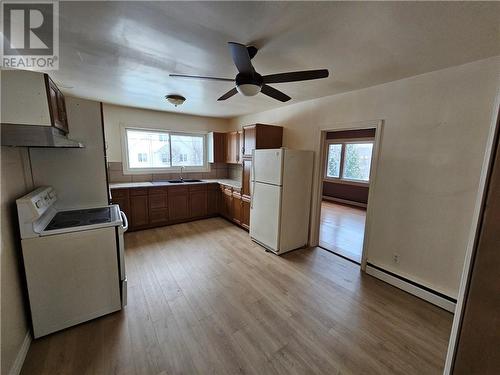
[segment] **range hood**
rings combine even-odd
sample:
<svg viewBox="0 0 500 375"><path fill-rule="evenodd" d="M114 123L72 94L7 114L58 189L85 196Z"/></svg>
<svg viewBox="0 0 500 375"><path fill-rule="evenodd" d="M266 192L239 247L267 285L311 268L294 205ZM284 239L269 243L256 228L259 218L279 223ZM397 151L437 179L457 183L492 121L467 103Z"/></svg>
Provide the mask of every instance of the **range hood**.
<svg viewBox="0 0 500 375"><path fill-rule="evenodd" d="M83 143L68 138L65 133L56 128L51 126L35 125L25 125L9 124L1 123L1 146L8 146L40 147L57 148L81 148L85 147Z"/></svg>

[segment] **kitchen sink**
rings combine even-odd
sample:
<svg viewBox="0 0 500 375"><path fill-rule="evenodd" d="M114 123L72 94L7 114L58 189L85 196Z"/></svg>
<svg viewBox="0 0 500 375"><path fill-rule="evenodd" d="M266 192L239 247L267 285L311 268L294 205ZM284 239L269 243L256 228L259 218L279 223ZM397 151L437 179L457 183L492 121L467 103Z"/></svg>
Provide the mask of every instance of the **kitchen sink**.
<svg viewBox="0 0 500 375"><path fill-rule="evenodd" d="M157 181L152 181L153 185L164 185L170 183L188 183L199 182L203 182L202 180L196 179L183 179L185 180L177 179L173 179L175 180Z"/></svg>

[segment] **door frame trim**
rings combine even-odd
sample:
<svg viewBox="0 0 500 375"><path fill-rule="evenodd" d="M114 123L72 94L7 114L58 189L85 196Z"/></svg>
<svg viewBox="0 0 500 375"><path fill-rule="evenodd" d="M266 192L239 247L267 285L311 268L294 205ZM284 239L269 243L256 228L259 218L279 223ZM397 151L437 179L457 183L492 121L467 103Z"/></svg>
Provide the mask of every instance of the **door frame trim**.
<svg viewBox="0 0 500 375"><path fill-rule="evenodd" d="M366 271L367 253L369 246L370 231L373 219L373 212L372 205L374 187L376 186L378 165L379 160L384 123L384 119L375 119L366 121L345 123L341 123L323 128L320 128L320 134L318 147L320 156L319 165L314 176L314 180L316 183L316 199L313 203L314 212L310 242L311 246L318 246L319 242L321 211L323 180L323 174L326 164L326 136L327 132L369 129L375 129L374 148L373 148L371 165L369 189L365 225L361 263L361 270Z"/></svg>

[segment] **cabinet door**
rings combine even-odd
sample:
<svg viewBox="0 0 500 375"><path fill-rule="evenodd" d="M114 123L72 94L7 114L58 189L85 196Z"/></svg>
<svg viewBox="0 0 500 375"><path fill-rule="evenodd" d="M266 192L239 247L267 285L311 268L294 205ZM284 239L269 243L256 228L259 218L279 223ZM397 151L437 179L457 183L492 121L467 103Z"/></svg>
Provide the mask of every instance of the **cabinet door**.
<svg viewBox="0 0 500 375"><path fill-rule="evenodd" d="M240 223L245 229L249 230L250 220L250 199L246 198L247 197L242 197L242 206L241 219L241 223Z"/></svg>
<svg viewBox="0 0 500 375"><path fill-rule="evenodd" d="M223 194L223 200L222 205L223 203L222 215L228 219L232 220L232 191L229 189L224 189Z"/></svg>
<svg viewBox="0 0 500 375"><path fill-rule="evenodd" d="M169 220L172 221L184 220L189 218L190 213L189 200L189 192L187 188L179 188L170 188L168 192L168 210Z"/></svg>
<svg viewBox="0 0 500 375"><path fill-rule="evenodd" d="M243 138L244 142L243 151L243 156L246 157L250 157L252 156L252 152L256 147L256 126L254 125L250 125L252 126L247 126L243 127Z"/></svg>
<svg viewBox="0 0 500 375"><path fill-rule="evenodd" d="M231 133L227 133L227 137L226 158L226 162L229 163L237 163L239 155L238 150L238 133L236 132L229 132Z"/></svg>
<svg viewBox="0 0 500 375"><path fill-rule="evenodd" d="M152 189L150 189L149 196L149 224L166 224L168 221L168 210L167 195L166 191L160 191L156 192Z"/></svg>
<svg viewBox="0 0 500 375"><path fill-rule="evenodd" d="M242 174L243 172L242 180L242 195L249 197L251 196L251 175L252 163L252 159L243 159L243 166Z"/></svg>
<svg viewBox="0 0 500 375"><path fill-rule="evenodd" d="M130 226L133 228L138 228L146 226L149 222L148 203L148 195L139 195L137 196L130 196Z"/></svg>
<svg viewBox="0 0 500 375"><path fill-rule="evenodd" d="M207 190L201 190L197 191L190 191L190 217L193 218L199 217L203 217L207 215Z"/></svg>
<svg viewBox="0 0 500 375"><path fill-rule="evenodd" d="M213 163L226 163L226 137L227 137L226 133L212 132L208 134L208 162Z"/></svg>
<svg viewBox="0 0 500 375"><path fill-rule="evenodd" d="M113 197L111 201L111 204L115 204L119 205L120 210L124 212L128 219L129 218L131 217L130 212L129 198L128 195L125 197Z"/></svg>
<svg viewBox="0 0 500 375"><path fill-rule="evenodd" d="M242 203L241 196L233 193L232 202L231 218L235 223L239 224L241 223L242 209Z"/></svg>
<svg viewBox="0 0 500 375"><path fill-rule="evenodd" d="M218 184L211 184L208 186L207 197L207 215L213 216L218 214L220 210L220 204L219 204L221 193Z"/></svg>
<svg viewBox="0 0 500 375"><path fill-rule="evenodd" d="M52 120L52 125L66 133L68 132L68 127L66 113L65 101L63 95L51 79L46 74L46 81L48 100L49 104L49 108Z"/></svg>
<svg viewBox="0 0 500 375"><path fill-rule="evenodd" d="M237 132L238 134L238 163L242 163L243 161L243 151L244 145L243 130L241 130Z"/></svg>

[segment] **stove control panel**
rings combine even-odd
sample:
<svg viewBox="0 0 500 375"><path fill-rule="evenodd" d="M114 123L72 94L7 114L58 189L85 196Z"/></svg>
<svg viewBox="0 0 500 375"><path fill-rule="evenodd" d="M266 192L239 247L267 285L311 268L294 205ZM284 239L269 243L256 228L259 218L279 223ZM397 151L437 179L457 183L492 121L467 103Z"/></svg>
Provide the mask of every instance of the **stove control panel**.
<svg viewBox="0 0 500 375"><path fill-rule="evenodd" d="M21 219L25 222L30 220L33 221L41 217L46 210L53 205L57 200L57 196L55 190L51 187L40 187L32 192L20 198L16 201L18 208L18 212L20 216L20 221Z"/></svg>

